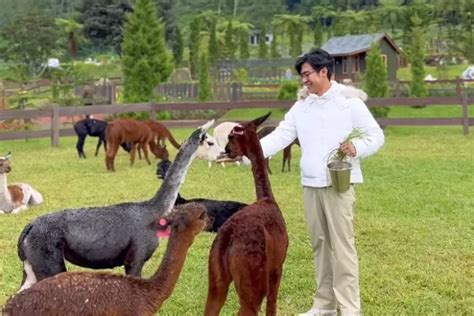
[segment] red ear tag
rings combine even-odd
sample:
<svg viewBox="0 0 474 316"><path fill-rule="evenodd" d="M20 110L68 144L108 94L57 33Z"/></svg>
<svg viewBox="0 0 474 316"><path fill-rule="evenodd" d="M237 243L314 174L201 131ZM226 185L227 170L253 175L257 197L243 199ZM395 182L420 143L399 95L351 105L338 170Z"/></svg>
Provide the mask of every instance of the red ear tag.
<svg viewBox="0 0 474 316"><path fill-rule="evenodd" d="M169 226L166 227L162 229L159 228L156 233L156 236L159 238L165 238L169 237L171 232ZM159 221L159 224L162 226L166 226L167 224L167 220L163 218L162 217Z"/></svg>

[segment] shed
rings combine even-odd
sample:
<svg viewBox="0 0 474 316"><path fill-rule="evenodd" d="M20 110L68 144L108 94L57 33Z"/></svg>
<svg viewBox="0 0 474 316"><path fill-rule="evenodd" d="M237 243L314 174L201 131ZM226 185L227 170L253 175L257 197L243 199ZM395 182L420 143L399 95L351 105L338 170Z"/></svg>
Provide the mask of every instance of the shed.
<svg viewBox="0 0 474 316"><path fill-rule="evenodd" d="M334 79L341 82L345 79L350 79L356 82L365 71L366 67L366 55L373 42L378 42L387 70L389 82L396 80L397 69L402 66L402 52L391 38L386 33L382 33L351 35L331 38L321 47L334 57L335 63Z"/></svg>

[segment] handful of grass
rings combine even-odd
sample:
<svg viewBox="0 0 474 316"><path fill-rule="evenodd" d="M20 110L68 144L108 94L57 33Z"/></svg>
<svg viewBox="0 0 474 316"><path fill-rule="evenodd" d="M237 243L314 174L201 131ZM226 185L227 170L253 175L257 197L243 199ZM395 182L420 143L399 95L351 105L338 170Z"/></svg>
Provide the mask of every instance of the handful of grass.
<svg viewBox="0 0 474 316"><path fill-rule="evenodd" d="M365 137L366 133L362 130L359 128L355 128L343 139L342 143L350 142L355 139L361 139ZM341 148L338 147L332 151L332 156L330 153L330 161L344 161L346 158L346 154L339 149Z"/></svg>

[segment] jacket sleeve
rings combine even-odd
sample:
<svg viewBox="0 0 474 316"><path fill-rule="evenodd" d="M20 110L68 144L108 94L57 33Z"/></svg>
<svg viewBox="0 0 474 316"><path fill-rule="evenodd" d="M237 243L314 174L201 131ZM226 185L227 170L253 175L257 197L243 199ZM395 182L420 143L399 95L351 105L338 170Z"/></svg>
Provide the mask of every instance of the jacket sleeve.
<svg viewBox="0 0 474 316"><path fill-rule="evenodd" d="M294 121L293 108L291 108L286 114L283 121L281 121L275 130L261 140L261 144L263 152L265 157L273 156L279 151L286 147L291 143L297 138L297 134L295 125Z"/></svg>
<svg viewBox="0 0 474 316"><path fill-rule="evenodd" d="M353 126L360 129L365 132L366 135L361 139L354 139L352 142L356 149L357 153L356 158L364 158L373 154L379 150L384 143L384 135L382 130L372 115L368 108L362 100L354 98L350 100L352 102L351 106L353 121Z"/></svg>

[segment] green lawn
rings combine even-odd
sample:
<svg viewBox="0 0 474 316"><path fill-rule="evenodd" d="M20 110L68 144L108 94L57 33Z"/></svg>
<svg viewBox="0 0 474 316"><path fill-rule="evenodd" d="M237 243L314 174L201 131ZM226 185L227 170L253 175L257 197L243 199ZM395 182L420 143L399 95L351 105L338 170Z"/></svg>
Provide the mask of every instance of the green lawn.
<svg viewBox="0 0 474 316"><path fill-rule="evenodd" d="M424 128L390 127L385 129L387 145L377 154L363 162L366 184L357 186L356 235L360 262L362 303L365 315L474 315L474 243L474 200L472 192L474 181L474 136L462 136L462 127L428 127ZM155 165L149 166L142 160L130 169L127 154L120 152L114 174L105 171L103 150L96 159L93 155L96 139L86 139L87 160L79 160L75 151L75 137L61 138L60 148L52 149L48 138L0 142L0 154L12 150L12 171L9 175L9 182L23 181L31 184L44 194L45 203L19 215L0 215L0 305L18 289L22 274L22 269L16 253L17 238L24 225L39 215L65 208L110 204L147 199L153 195L161 183L155 177ZM273 172L271 180L274 193L286 219L290 241L290 245L279 295L279 315L289 315L306 310L311 305L314 286L311 253L303 213L298 163L301 154L295 146L291 172L281 173L281 153L270 162ZM250 168L230 166L224 169L215 165L209 170L205 161L194 160L181 192L184 197L204 197L252 202L256 199ZM202 315L207 293L207 257L214 234L202 233L191 247L181 276L173 294L161 310L163 315ZM163 243L145 267L144 276L150 276L158 266L165 247ZM238 307L235 291L231 291L222 315L232 315ZM181 141L190 133L190 129L171 130L176 138ZM114 272L123 273L121 267ZM172 148L171 157L177 152ZM71 270L79 269L70 265Z"/></svg>

